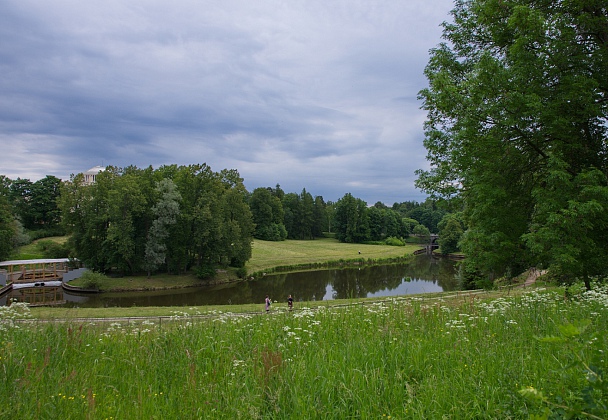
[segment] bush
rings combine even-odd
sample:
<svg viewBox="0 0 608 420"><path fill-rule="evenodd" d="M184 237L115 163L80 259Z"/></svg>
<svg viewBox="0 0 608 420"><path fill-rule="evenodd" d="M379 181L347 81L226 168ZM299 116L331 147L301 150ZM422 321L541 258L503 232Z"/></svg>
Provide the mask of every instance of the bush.
<svg viewBox="0 0 608 420"><path fill-rule="evenodd" d="M241 267L237 269L236 273L237 277L242 279L246 278L247 274L247 270L245 267Z"/></svg>
<svg viewBox="0 0 608 420"><path fill-rule="evenodd" d="M95 271L87 270L83 274L80 278L82 282L82 287L86 289L96 290L100 290L101 284L108 278L103 274Z"/></svg>
<svg viewBox="0 0 608 420"><path fill-rule="evenodd" d="M69 255L69 248L64 244L60 244L51 240L43 240L36 243L37 247L43 254L45 258L49 258L53 259L58 258L67 258Z"/></svg>
<svg viewBox="0 0 608 420"><path fill-rule="evenodd" d="M214 267L204 266L202 267L197 267L195 270L196 277L202 280L210 279L214 277L216 275L216 271Z"/></svg>
<svg viewBox="0 0 608 420"><path fill-rule="evenodd" d="M405 242L402 239L394 237L387 237L384 242L386 245L393 246L405 246Z"/></svg>

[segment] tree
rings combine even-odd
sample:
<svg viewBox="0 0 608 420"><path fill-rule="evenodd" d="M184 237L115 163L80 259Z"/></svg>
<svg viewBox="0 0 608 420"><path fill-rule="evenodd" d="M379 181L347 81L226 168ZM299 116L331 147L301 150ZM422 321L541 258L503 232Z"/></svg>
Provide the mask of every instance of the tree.
<svg viewBox="0 0 608 420"><path fill-rule="evenodd" d="M449 213L444 216L438 225L439 231L439 236L438 243L442 254L448 254L458 252L460 249L459 244L464 232L464 227L461 213Z"/></svg>
<svg viewBox="0 0 608 420"><path fill-rule="evenodd" d="M271 241L280 241L285 240L287 236L287 232L283 223L284 215L283 207L280 199L276 196L267 188L260 188L254 190L249 200L249 207L252 214L255 225L255 229L254 236L259 239Z"/></svg>
<svg viewBox="0 0 608 420"><path fill-rule="evenodd" d="M430 238L431 233L427 227L421 224L417 224L414 228L412 233L423 240L423 241L427 242Z"/></svg>
<svg viewBox="0 0 608 420"><path fill-rule="evenodd" d="M137 271L140 255L138 248L143 251L144 232L138 228L138 220L142 217L149 206L142 190L141 178L133 173L127 173L115 178L113 187L108 193L108 221L107 236L104 245L109 258L108 265L116 268L122 273L132 274Z"/></svg>
<svg viewBox="0 0 608 420"><path fill-rule="evenodd" d="M335 212L335 219L334 223L336 236L341 242L352 243L361 243L370 239L370 231L367 204L362 200L354 197L348 193L336 203Z"/></svg>
<svg viewBox="0 0 608 420"><path fill-rule="evenodd" d="M222 243L226 258L226 264L238 268L243 268L252 255L252 244L254 228L253 217L246 200L246 189L241 181L230 188L223 195L223 225Z"/></svg>
<svg viewBox="0 0 608 420"><path fill-rule="evenodd" d="M533 263L542 263L563 270L565 257L576 259L580 255L584 245L581 241L563 237L560 244L550 244L549 238L558 238L561 227L555 223L556 215L571 215L563 218L585 228L579 231L607 238L608 226L585 203L603 208L603 190L607 188L608 154L606 138L608 102L608 14L605 1L587 0L556 1L532 0L464 0L457 2L452 14L455 21L443 24L445 42L432 51L425 73L430 87L419 93L428 116L425 125L425 142L431 167L430 171L418 171L417 186L435 198L449 199L458 195L463 201L468 229L462 241L470 271L478 271L491 278L510 272L516 273ZM579 184L593 174L595 200L589 200L574 189L543 190L554 183L556 172L571 185ZM582 276L602 274L608 272L608 262L593 261Z"/></svg>
<svg viewBox="0 0 608 420"><path fill-rule="evenodd" d="M60 194L61 179L48 175L46 177L34 182L31 186L31 200L29 204L33 227L41 229L47 229L52 228L58 225L60 221L60 212L57 204Z"/></svg>
<svg viewBox="0 0 608 420"><path fill-rule="evenodd" d="M112 271L128 274L145 271L149 274L154 270L166 267L168 272L182 273L194 268L199 276L214 274L217 267L233 264L241 269L250 257L253 226L252 216L246 201L247 192L237 171L225 170L215 173L205 164L186 166L168 165L155 170L151 167L140 169L130 166L123 169L111 167L97 176L95 184L85 185L82 173L75 176L63 184L60 202L63 224L70 235L69 242L77 257L92 269L105 272Z"/></svg>
<svg viewBox="0 0 608 420"><path fill-rule="evenodd" d="M34 227L34 216L32 213L32 208L31 204L32 198L32 187L33 183L28 179L17 178L10 185L10 189L9 198L14 209L16 215L26 229L30 229Z"/></svg>
<svg viewBox="0 0 608 420"><path fill-rule="evenodd" d="M314 200L313 211L313 222L312 233L313 237L323 237L323 233L328 227L326 221L326 205L324 201L322 196L315 196Z"/></svg>
<svg viewBox="0 0 608 420"><path fill-rule="evenodd" d="M158 266L166 262L166 240L169 235L169 226L173 225L177 222L177 218L179 214L179 202L181 198L174 182L170 179L163 179L157 183L156 191L159 196L157 201L151 211L155 217L149 230L145 247L145 257L144 266L147 270L149 279L152 270L156 270Z"/></svg>
<svg viewBox="0 0 608 420"><path fill-rule="evenodd" d="M14 248L14 241L17 234L16 228L17 228L16 222L12 213L10 205L6 196L0 195L0 261L8 260Z"/></svg>

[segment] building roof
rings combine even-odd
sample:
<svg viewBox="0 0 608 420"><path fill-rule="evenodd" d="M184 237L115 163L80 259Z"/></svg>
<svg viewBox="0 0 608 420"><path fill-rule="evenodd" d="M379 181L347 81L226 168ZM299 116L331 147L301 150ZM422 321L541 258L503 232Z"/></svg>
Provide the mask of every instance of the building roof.
<svg viewBox="0 0 608 420"><path fill-rule="evenodd" d="M106 168L102 166L96 166L92 168L83 173L86 175L96 175L100 172L105 171Z"/></svg>

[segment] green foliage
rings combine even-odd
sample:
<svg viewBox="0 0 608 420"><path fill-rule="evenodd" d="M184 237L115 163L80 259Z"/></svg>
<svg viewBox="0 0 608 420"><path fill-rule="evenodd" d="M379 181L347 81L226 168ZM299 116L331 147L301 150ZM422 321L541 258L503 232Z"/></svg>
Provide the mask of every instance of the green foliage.
<svg viewBox="0 0 608 420"><path fill-rule="evenodd" d="M36 243L37 248L41 251L45 258L55 259L60 258L69 258L70 251L66 244L61 244L56 242L52 240L41 240Z"/></svg>
<svg viewBox="0 0 608 420"><path fill-rule="evenodd" d="M61 180L53 176L48 176L35 182L31 182L30 180L17 178L17 180L11 181L8 188L8 195L15 210L15 215L18 216L25 228L29 230L46 229L55 227L59 224L60 218L60 211L58 208L57 203L60 193Z"/></svg>
<svg viewBox="0 0 608 420"><path fill-rule="evenodd" d="M405 246L405 241L404 243L403 239L395 237L387 237L384 242L386 245L395 246Z"/></svg>
<svg viewBox="0 0 608 420"><path fill-rule="evenodd" d="M322 227L325 221L325 204L321 196L314 199L310 193L303 189L300 194L290 193L284 195L282 201L284 212L284 223L288 234L287 238L292 239L312 239L322 236Z"/></svg>
<svg viewBox="0 0 608 420"><path fill-rule="evenodd" d="M420 224L415 226L412 232L413 235L415 235L424 242L428 242L431 234L429 230L426 226Z"/></svg>
<svg viewBox="0 0 608 420"><path fill-rule="evenodd" d="M284 214L282 202L277 196L273 195L270 189L266 188L256 188L253 192L249 200L249 205L255 226L254 237L258 239L273 241L281 241L287 239L287 231L284 224Z"/></svg>
<svg viewBox="0 0 608 420"><path fill-rule="evenodd" d="M216 274L216 270L214 267L204 266L200 266L202 267L197 267L195 270L195 274L197 278L204 280L212 279Z"/></svg>
<svg viewBox="0 0 608 420"><path fill-rule="evenodd" d="M608 110L606 80L608 76L606 46L608 18L604 2L574 0L566 2L472 0L455 3L452 23L444 23L444 43L433 50L425 72L430 86L419 94L428 116L425 125L425 142L431 167L430 171L418 171L417 186L435 198L450 200L456 196L464 202L464 216L468 229L461 242L464 252L485 275L495 279L508 271L519 272L530 266L539 265L573 276L575 271L583 278L606 273L608 264L599 257L602 239L608 237L608 225L605 218L608 160L606 149Z"/></svg>
<svg viewBox="0 0 608 420"><path fill-rule="evenodd" d="M571 283L577 278L583 279L589 288L590 275L608 273L608 264L604 250L605 236L608 223L608 188L606 176L597 169L584 170L573 177L566 169L565 162L554 162L554 166L543 188L536 189L534 193L537 198L538 204L531 232L524 236L530 248L543 260L550 263L553 273Z"/></svg>
<svg viewBox="0 0 608 420"><path fill-rule="evenodd" d="M80 278L80 283L84 289L95 290L100 290L101 286L107 279L107 278L104 274L90 270L86 270Z"/></svg>
<svg viewBox="0 0 608 420"><path fill-rule="evenodd" d="M446 254L454 253L460 251L459 243L464 233L464 224L461 213L449 213L444 216L438 225L439 233L439 237L438 241L441 253Z"/></svg>
<svg viewBox="0 0 608 420"><path fill-rule="evenodd" d="M361 243L369 240L370 236L369 217L366 204L363 200L355 198L349 193L348 193L336 203L335 212L335 230L337 238L342 242L351 243Z"/></svg>
<svg viewBox="0 0 608 420"><path fill-rule="evenodd" d="M247 194L241 179L236 171L213 172L206 164L185 166L164 166L158 169L129 167L123 169L110 167L98 175L94 184L85 186L82 174L78 174L63 184L60 205L64 225L70 236L70 246L77 252L76 256L90 268L102 272L116 271L127 274L132 274L160 269L175 273L184 273L195 267L216 267L232 265L242 267L251 256L251 245L253 229L252 215L245 201Z"/></svg>
<svg viewBox="0 0 608 420"><path fill-rule="evenodd" d="M461 290L489 289L493 288L494 284L492 280L486 275L475 265L475 261L469 258L468 258L458 263L458 275L457 273L459 288Z"/></svg>
<svg viewBox="0 0 608 420"><path fill-rule="evenodd" d="M170 179L163 179L158 182L155 190L158 195L158 199L152 210L153 216L152 225L149 230L145 246L145 259L144 266L148 272L148 276L162 264L166 263L166 240L169 235L169 226L174 225L177 221L179 214L179 203L181 197L174 182Z"/></svg>
<svg viewBox="0 0 608 420"><path fill-rule="evenodd" d="M545 419L556 417L603 419L608 412L608 383L606 375L608 371L608 361L605 352L608 347L608 341L605 331L600 331L595 328L590 333L592 321L587 318L570 323L558 325L558 335L550 335L537 338L539 342L550 348L555 353L561 348L570 358L551 377L550 392L544 392L532 386L522 388L519 392L524 397L540 407L536 418Z"/></svg>
<svg viewBox="0 0 608 420"><path fill-rule="evenodd" d="M18 226L12 214L10 206L6 197L0 195L0 261L7 260L15 248L18 232L17 230Z"/></svg>
<svg viewBox="0 0 608 420"><path fill-rule="evenodd" d="M61 226L56 226L54 227L27 231L26 235L27 234L29 238L29 242L39 239L51 237L64 236L66 232Z"/></svg>

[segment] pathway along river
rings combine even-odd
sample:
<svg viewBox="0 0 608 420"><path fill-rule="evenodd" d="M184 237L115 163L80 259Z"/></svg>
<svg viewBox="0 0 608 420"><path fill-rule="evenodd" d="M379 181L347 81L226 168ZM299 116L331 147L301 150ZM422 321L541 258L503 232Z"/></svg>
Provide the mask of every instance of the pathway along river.
<svg viewBox="0 0 608 420"><path fill-rule="evenodd" d="M443 258L437 259L422 255L416 257L411 263L379 266L365 266L357 268L334 269L269 275L259 280L242 282L210 288L194 288L145 292L128 292L79 295L63 291L64 306L93 307L197 306L204 305L263 303L266 293L275 301L285 304L290 293L296 302L303 301L314 301L353 298L393 296L458 290L455 262Z"/></svg>

